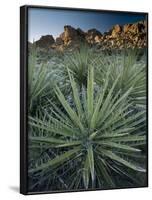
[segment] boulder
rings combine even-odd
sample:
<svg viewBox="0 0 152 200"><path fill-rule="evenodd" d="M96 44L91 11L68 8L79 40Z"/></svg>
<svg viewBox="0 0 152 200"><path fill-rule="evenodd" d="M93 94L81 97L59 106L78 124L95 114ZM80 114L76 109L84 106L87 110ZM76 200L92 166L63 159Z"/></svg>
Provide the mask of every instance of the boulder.
<svg viewBox="0 0 152 200"><path fill-rule="evenodd" d="M86 36L87 37L85 37L87 42L92 44L97 42L98 41L99 42L101 37L102 37L101 31L100 33L97 29L91 29L87 31Z"/></svg>
<svg viewBox="0 0 152 200"><path fill-rule="evenodd" d="M82 29L78 28L75 30L77 31L77 35L83 39L84 39L86 34Z"/></svg>
<svg viewBox="0 0 152 200"><path fill-rule="evenodd" d="M37 41L35 42L37 47L42 48L50 48L53 43L54 45L55 41L52 35L44 35L46 36L41 36L41 38Z"/></svg>
<svg viewBox="0 0 152 200"><path fill-rule="evenodd" d="M122 31L122 27L121 26L117 24L118 25L115 25L112 29L112 34L111 32L112 37L115 37L113 38L117 37L118 37L118 36L121 32Z"/></svg>
<svg viewBox="0 0 152 200"><path fill-rule="evenodd" d="M143 33L141 32L145 33L146 31L146 25L145 21L140 21L140 22L132 24L128 24L124 25L123 30L125 33L129 33L129 32L134 34Z"/></svg>
<svg viewBox="0 0 152 200"><path fill-rule="evenodd" d="M96 35L94 38L94 42L96 43L100 43L102 41L103 37L99 35Z"/></svg>
<svg viewBox="0 0 152 200"><path fill-rule="evenodd" d="M129 32L132 25L133 24L127 24L123 26L123 29L124 33L128 33Z"/></svg>
<svg viewBox="0 0 152 200"><path fill-rule="evenodd" d="M64 44L68 45L68 43L69 45L71 41L76 39L78 35L76 29L75 30L72 26L66 25L68 26L64 26Z"/></svg>
<svg viewBox="0 0 152 200"><path fill-rule="evenodd" d="M64 43L64 42L61 37L57 37L55 43L55 45L63 45Z"/></svg>

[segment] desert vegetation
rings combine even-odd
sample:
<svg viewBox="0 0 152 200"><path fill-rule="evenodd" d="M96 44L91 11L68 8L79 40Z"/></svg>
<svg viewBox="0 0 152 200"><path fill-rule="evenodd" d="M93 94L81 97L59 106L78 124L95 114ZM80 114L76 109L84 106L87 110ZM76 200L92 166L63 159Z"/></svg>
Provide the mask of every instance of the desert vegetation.
<svg viewBox="0 0 152 200"><path fill-rule="evenodd" d="M71 51L48 53L45 52L45 58L38 48L32 47L29 52L28 77L28 179L29 191L53 191L85 189L100 189L144 186L146 183L146 147L147 123L146 118L146 49L127 49L107 51L102 51L84 44L77 48Z"/></svg>

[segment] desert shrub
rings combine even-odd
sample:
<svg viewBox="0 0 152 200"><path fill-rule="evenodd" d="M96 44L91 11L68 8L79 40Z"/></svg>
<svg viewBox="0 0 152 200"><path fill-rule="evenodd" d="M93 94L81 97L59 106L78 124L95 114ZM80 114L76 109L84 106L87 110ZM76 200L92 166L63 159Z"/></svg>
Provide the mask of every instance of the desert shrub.
<svg viewBox="0 0 152 200"><path fill-rule="evenodd" d="M145 109L146 107L146 68L147 70L146 65L147 65L146 60L146 53L144 50L126 49L127 50L116 51L112 54L104 53L95 61L96 72L96 80L99 85L102 85L103 81L104 79L105 81L105 75L109 70L111 71L110 76L111 80L109 84L110 88L111 86L116 78L117 78L118 74L120 75L120 79L116 86L115 90L121 92L121 94L125 93L130 87L134 87L133 88L129 96L130 100L134 103L134 107L138 108L139 109Z"/></svg>
<svg viewBox="0 0 152 200"><path fill-rule="evenodd" d="M36 47L34 45L29 52L28 67L28 104L29 112L33 115L37 113L41 107L46 107L48 103L48 99L52 101L54 100L55 96L54 89L53 91L54 86L58 83L65 91L66 84L65 79L66 81L66 76L65 78L62 69L63 67L60 63L59 65L60 61L59 59L58 63L56 57L49 61L45 62L40 62L39 64L39 58ZM42 112L42 108L41 111L39 112Z"/></svg>
<svg viewBox="0 0 152 200"><path fill-rule="evenodd" d="M93 65L94 60L96 59L96 55L92 47L91 49L87 44L83 44L83 42L80 46L80 48L78 48L71 52L65 54L64 59L64 67L66 75L67 73L67 68L71 70L71 72L75 78L76 82L81 86L83 85L86 86L87 82L87 72L89 67Z"/></svg>
<svg viewBox="0 0 152 200"><path fill-rule="evenodd" d="M122 94L120 90L117 90L118 85L122 78L122 74L118 73L112 81L111 77L113 72L112 68L105 73L103 84L97 84L95 73L96 68L89 65L87 72L87 84L79 84L78 80L71 68L67 68L69 82L71 92L66 96L58 84L54 87L54 91L56 98L60 103L57 107L55 102L43 110L43 114L37 117L29 116L29 149L31 157L29 164L29 170L30 190L43 189L50 190L96 188L111 188L131 186L140 186L144 185L144 180L139 178L146 172L144 164L145 155L142 149L146 142L145 120L146 120L145 110L139 110L135 111L133 108L133 103L129 97L135 86L131 85Z"/></svg>

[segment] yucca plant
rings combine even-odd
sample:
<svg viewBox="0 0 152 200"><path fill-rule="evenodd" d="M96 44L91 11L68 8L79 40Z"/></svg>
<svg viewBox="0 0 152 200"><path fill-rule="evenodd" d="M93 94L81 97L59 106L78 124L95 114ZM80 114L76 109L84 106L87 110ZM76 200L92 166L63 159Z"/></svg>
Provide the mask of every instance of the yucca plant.
<svg viewBox="0 0 152 200"><path fill-rule="evenodd" d="M133 102L135 107L140 108L146 108L146 55L144 51L134 50L128 49L116 52L115 52L111 54L105 53L101 54L100 58L95 60L96 74L96 81L98 84L102 84L106 73L107 73L107 71L111 70L110 78L111 80L109 83L111 88L111 86L116 78L117 78L118 74L120 75L120 79L115 88L116 91L121 90L122 94L126 92L132 86L132 90L129 96L130 100Z"/></svg>
<svg viewBox="0 0 152 200"><path fill-rule="evenodd" d="M71 70L71 73L73 73L73 75L76 81L79 85L85 85L86 87L87 81L87 74L89 66L92 65L93 62L96 58L93 48L90 48L87 44L83 43L81 43L79 48L71 52L72 53L65 54L64 64L65 68L65 73L67 73L67 68Z"/></svg>
<svg viewBox="0 0 152 200"><path fill-rule="evenodd" d="M43 62L39 64L37 60L37 52L36 45L35 47L34 44L29 53L28 66L28 96L29 112L33 113L37 112L38 109L36 108L44 106L47 102L46 98L50 98L50 99L54 98L55 94L53 90L54 87L56 83L60 84L60 82L62 86L63 79L65 79L62 73L61 67L59 65L58 68L54 64L46 62Z"/></svg>
<svg viewBox="0 0 152 200"><path fill-rule="evenodd" d="M35 151L41 148L41 152L36 160L30 163L28 172L30 177L39 177L32 188L42 184L43 186L50 183L49 189L56 190L60 188L64 189L105 188L124 186L128 186L128 184L133 184L142 185L141 181L136 177L137 173L143 173L145 172L143 160L144 156L140 147L145 144L146 140L144 125L145 125L145 111L141 111L135 112L132 108L132 103L129 102L128 97L132 91L132 86L122 95L120 90L116 91L115 88L120 80L119 74L109 89L110 75L110 70L106 75L106 82L99 88L94 80L94 68L89 66L87 77L87 86L80 89L73 75L68 69L68 71L72 92L73 103L67 99L65 97L58 86L56 86L55 91L56 95L62 106L60 108L55 106L49 110L45 110L45 117L41 118L37 118L29 117L29 125L31 131L29 137L29 147ZM52 185L54 180L57 183L55 189ZM43 153L47 153L47 158L41 157Z"/></svg>

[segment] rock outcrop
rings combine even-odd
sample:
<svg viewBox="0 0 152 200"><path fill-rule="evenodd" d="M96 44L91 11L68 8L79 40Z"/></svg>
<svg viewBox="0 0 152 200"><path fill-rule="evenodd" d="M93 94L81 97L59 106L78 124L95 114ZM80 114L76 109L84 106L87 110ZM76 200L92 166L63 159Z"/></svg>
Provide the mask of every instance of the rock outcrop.
<svg viewBox="0 0 152 200"><path fill-rule="evenodd" d="M55 43L55 45L59 46L57 45L63 45L64 44L64 40L60 37L57 37Z"/></svg>
<svg viewBox="0 0 152 200"><path fill-rule="evenodd" d="M42 48L51 48L51 44L52 46L55 42L55 41L52 35L44 35L46 36L41 36L41 38L39 40L35 42L37 47Z"/></svg>
<svg viewBox="0 0 152 200"><path fill-rule="evenodd" d="M121 26L117 24L117 25L114 26L112 30L112 33L111 34L113 38L119 37L119 35L120 35L122 31L122 27Z"/></svg>
<svg viewBox="0 0 152 200"><path fill-rule="evenodd" d="M100 42L101 38L102 40L102 36L101 32L97 31L99 30L93 29L91 29L87 31L86 36L87 37L85 37L87 42L93 44L99 42Z"/></svg>
<svg viewBox="0 0 152 200"><path fill-rule="evenodd" d="M74 42L75 42L75 43L80 41L83 40L84 40L85 36L85 34L80 28L76 29L71 26L67 25L68 26L64 26L64 32L58 37L63 40L64 45L69 45Z"/></svg>
<svg viewBox="0 0 152 200"><path fill-rule="evenodd" d="M128 48L142 48L146 47L147 27L147 22L146 21L142 21L132 24L126 24L122 26L118 24L114 26L108 31L102 34L101 32L95 29L91 29L86 32L85 32L79 28L75 29L75 28L69 25L64 26L64 32L62 33L54 40L53 36L51 35L41 36L40 40L36 41L36 45L41 48L50 48L62 51L65 49L73 47L73 48L79 46L80 42L85 42L92 45L97 45L99 49L100 48L104 50L105 49L114 49L119 48L117 49Z"/></svg>

